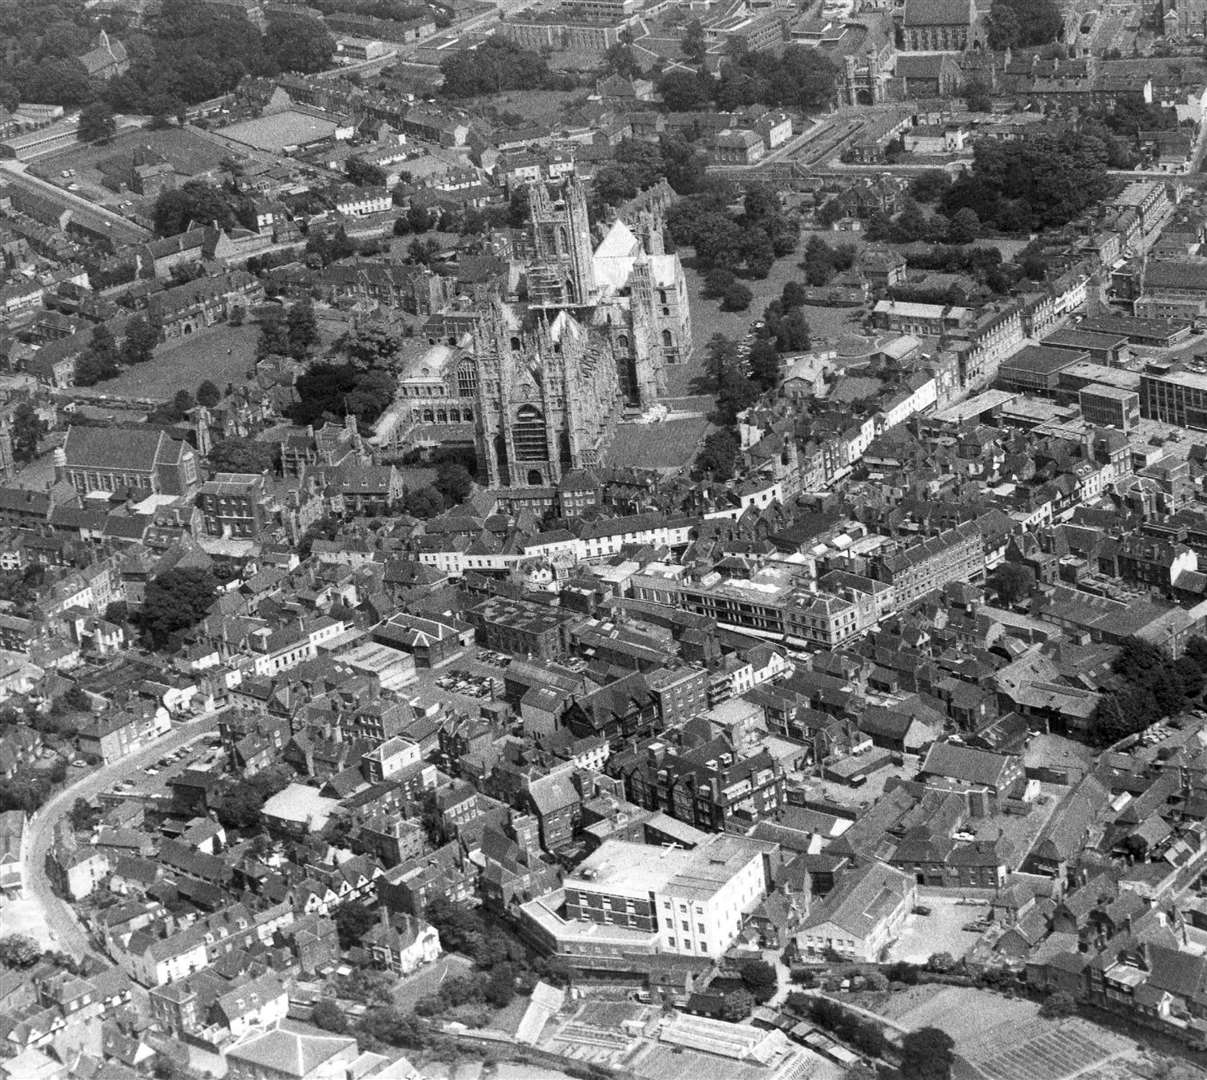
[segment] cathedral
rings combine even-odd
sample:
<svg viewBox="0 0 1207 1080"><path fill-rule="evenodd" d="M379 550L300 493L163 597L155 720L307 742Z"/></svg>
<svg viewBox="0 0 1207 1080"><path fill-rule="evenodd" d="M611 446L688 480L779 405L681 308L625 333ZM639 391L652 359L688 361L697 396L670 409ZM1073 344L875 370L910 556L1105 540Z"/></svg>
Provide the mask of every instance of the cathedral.
<svg viewBox="0 0 1207 1080"><path fill-rule="evenodd" d="M552 193L541 182L530 186L529 248L517 268L518 295L494 300L477 311L472 330L475 441L480 477L492 486L539 487L556 485L567 471L601 464L624 408L649 409L665 391L665 367L686 360L692 344L686 281L678 255L665 253L661 214L647 207L612 223L598 245L593 246L584 188L577 177L570 176Z"/></svg>

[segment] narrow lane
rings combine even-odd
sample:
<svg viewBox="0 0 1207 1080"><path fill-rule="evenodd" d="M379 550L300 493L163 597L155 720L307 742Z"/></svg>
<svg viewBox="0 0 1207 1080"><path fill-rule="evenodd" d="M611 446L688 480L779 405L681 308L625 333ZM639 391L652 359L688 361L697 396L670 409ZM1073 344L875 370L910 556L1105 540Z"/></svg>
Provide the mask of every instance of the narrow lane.
<svg viewBox="0 0 1207 1080"><path fill-rule="evenodd" d="M216 729L218 716L222 710L215 710L184 723L133 755L93 770L52 797L27 824L24 855L24 897L36 905L56 947L72 956L79 957L89 954L109 962L92 943L69 903L55 894L46 871L46 861L59 824L66 818L77 799L91 800L114 786L121 780L138 774L162 757ZM0 911L0 934L5 933L3 912Z"/></svg>

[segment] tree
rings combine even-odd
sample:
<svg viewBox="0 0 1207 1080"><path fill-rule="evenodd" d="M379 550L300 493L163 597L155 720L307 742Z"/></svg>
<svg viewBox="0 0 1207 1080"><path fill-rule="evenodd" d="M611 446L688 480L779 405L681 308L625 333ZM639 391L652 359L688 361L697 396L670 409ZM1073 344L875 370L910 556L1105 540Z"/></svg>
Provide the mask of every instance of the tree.
<svg viewBox="0 0 1207 1080"><path fill-rule="evenodd" d="M140 314L131 318L126 326L122 349L122 361L128 365L140 364L151 359L155 348L159 342L160 328L153 324L144 316Z"/></svg>
<svg viewBox="0 0 1207 1080"><path fill-rule="evenodd" d="M981 223L976 211L970 207L964 207L957 211L950 221L946 233L948 242L956 244L966 244L976 239L981 233Z"/></svg>
<svg viewBox="0 0 1207 1080"><path fill-rule="evenodd" d="M202 619L215 600L217 583L210 570L191 567L176 567L150 579L146 588L143 605L138 617L138 624L151 648L165 648L183 631L193 626Z"/></svg>
<svg viewBox="0 0 1207 1080"><path fill-rule="evenodd" d="M709 391L715 394L719 392L729 371L739 366L739 361L736 344L724 334L715 333L706 344L703 367L706 385Z"/></svg>
<svg viewBox="0 0 1207 1080"><path fill-rule="evenodd" d="M474 913L457 905L442 895L438 895L428 902L423 913L424 919L438 931L444 950L473 955L481 949L483 940L482 924Z"/></svg>
<svg viewBox="0 0 1207 1080"><path fill-rule="evenodd" d="M421 234L429 230L433 223L431 212L420 204L412 202L408 208L406 217L409 227L412 232Z"/></svg>
<svg viewBox="0 0 1207 1080"><path fill-rule="evenodd" d="M506 90L538 90L551 81L548 64L542 56L498 35L492 35L477 49L453 53L441 62L440 69L443 76L441 95L451 98L461 98L500 93Z"/></svg>
<svg viewBox="0 0 1207 1080"><path fill-rule="evenodd" d="M90 829L95 823L99 817L99 812L85 800L77 797L70 810L68 816L72 828L77 831L84 831Z"/></svg>
<svg viewBox="0 0 1207 1080"><path fill-rule="evenodd" d="M11 934L0 938L0 964L9 969L24 969L33 966L44 954L36 941L26 935Z"/></svg>
<svg viewBox="0 0 1207 1080"><path fill-rule="evenodd" d="M278 451L272 444L242 437L232 437L213 444L206 458L209 468L216 472L261 473L274 468Z"/></svg>
<svg viewBox="0 0 1207 1080"><path fill-rule="evenodd" d="M704 83L699 75L679 68L669 70L659 81L657 89L667 109L674 112L686 112L699 110L708 105L709 97Z"/></svg>
<svg viewBox="0 0 1207 1080"><path fill-rule="evenodd" d="M378 921L378 917L374 910L359 900L347 900L337 908L333 918L336 926L340 947L344 949L348 949L359 943L364 936Z"/></svg>
<svg viewBox="0 0 1207 1080"><path fill-rule="evenodd" d="M291 13L269 15L264 41L265 49L275 67L281 71L308 74L327 69L335 49L335 42L322 22L313 18L301 17Z"/></svg>
<svg viewBox="0 0 1207 1080"><path fill-rule="evenodd" d="M445 462L438 466L436 478L433 485L441 494L449 505L456 505L464 501L470 494L473 484L472 476L467 468L459 462Z"/></svg>
<svg viewBox="0 0 1207 1080"><path fill-rule="evenodd" d="M718 299L722 297L727 289L737 280L732 270L726 267L714 267L705 273L702 284L702 296L711 299Z"/></svg>
<svg viewBox="0 0 1207 1080"><path fill-rule="evenodd" d="M403 502L403 508L405 512L413 517L425 520L436 516L442 513L445 507L444 500L440 492L431 485L406 491Z"/></svg>
<svg viewBox="0 0 1207 1080"><path fill-rule="evenodd" d="M1035 585L1035 575L1031 568L1022 563L1004 562L991 573L987 582L995 592L1000 601L1007 604L1012 604L1030 595Z"/></svg>
<svg viewBox="0 0 1207 1080"><path fill-rule="evenodd" d="M992 100L990 87L982 80L978 78L974 78L965 83L962 92L966 108L974 112L988 112L992 107Z"/></svg>
<svg viewBox="0 0 1207 1080"><path fill-rule="evenodd" d="M79 684L73 684L60 699L64 707L77 711L91 711L92 705L92 700Z"/></svg>
<svg viewBox="0 0 1207 1080"><path fill-rule="evenodd" d="M686 26L684 35L680 43L684 54L690 63L698 67L704 65L707 48L707 39L700 19L694 17Z"/></svg>
<svg viewBox="0 0 1207 1080"><path fill-rule="evenodd" d="M381 188L386 186L387 178L385 171L378 166L368 162L359 157L350 157L345 164L345 172L350 183L363 187Z"/></svg>
<svg viewBox="0 0 1207 1080"><path fill-rule="evenodd" d="M781 353L797 352L809 350L811 342L811 328L803 310L797 307L785 312L772 312L769 304L769 309L765 316L766 329L774 339L777 350Z"/></svg>
<svg viewBox="0 0 1207 1080"><path fill-rule="evenodd" d="M318 1027L336 1034L346 1034L348 1030L348 1022L344 1013L333 1000L324 998L315 1003L311 1016L311 1022Z"/></svg>
<svg viewBox="0 0 1207 1080"><path fill-rule="evenodd" d="M198 386L195 397L198 404L207 408L214 408L222 399L222 395L217 385L207 378Z"/></svg>
<svg viewBox="0 0 1207 1080"><path fill-rule="evenodd" d="M492 970L490 976L485 985L485 999L488 1003L497 1008L505 1008L513 999L515 995L515 984L516 978L514 968L508 963L501 963Z"/></svg>
<svg viewBox="0 0 1207 1080"><path fill-rule="evenodd" d="M734 1023L739 1022L749 1017L754 1008L755 1000L752 994L746 988L738 988L724 994L718 1019Z"/></svg>
<svg viewBox="0 0 1207 1080"><path fill-rule="evenodd" d="M285 327L288 343L288 355L296 359L303 359L311 346L320 342L316 318L313 306L308 302L294 304L288 311L285 318Z"/></svg>
<svg viewBox="0 0 1207 1080"><path fill-rule="evenodd" d="M901 1063L900 1070L903 1080L949 1080L954 1060L954 1041L946 1032L934 1027L927 1027L905 1034L901 1040Z"/></svg>
<svg viewBox="0 0 1207 1080"><path fill-rule="evenodd" d="M758 958L749 958L741 961L739 971L742 982L745 987L759 1004L763 1004L774 996L778 987L778 980L775 965Z"/></svg>
<svg viewBox="0 0 1207 1080"><path fill-rule="evenodd" d="M939 169L929 169L915 176L911 182L908 191L909 196L917 202L930 204L936 202L944 193L951 184L950 176L943 170Z"/></svg>
<svg viewBox="0 0 1207 1080"><path fill-rule="evenodd" d="M989 17L988 34L990 47L998 50L1020 46L1044 45L1056 40L1063 23L1061 12L1054 0L994 0Z"/></svg>
<svg viewBox="0 0 1207 1080"><path fill-rule="evenodd" d="M92 143L108 143L116 133L116 125L113 112L104 101L96 101L81 109L77 134L80 141Z"/></svg>
<svg viewBox="0 0 1207 1080"><path fill-rule="evenodd" d="M172 423L179 422L186 418L187 414L195 407L195 401L189 390L181 389L175 393L172 400L164 409L164 414Z"/></svg>
<svg viewBox="0 0 1207 1080"><path fill-rule="evenodd" d="M1016 47L1022 36L1018 18L1011 7L1002 3L994 3L987 20L987 36L990 47L996 51L1002 51Z"/></svg>
<svg viewBox="0 0 1207 1080"><path fill-rule="evenodd" d="M219 188L202 181L190 180L179 188L162 192L156 199L152 215L155 232L161 236L172 236L184 231L193 225L216 225L220 228L229 229L241 224L254 224L254 214L246 197L225 188Z"/></svg>
<svg viewBox="0 0 1207 1080"><path fill-rule="evenodd" d="M19 463L25 463L34 459L37 455L40 440L46 434L47 424L42 420L34 407L29 402L21 402L13 412L10 429L12 441L12 449L14 460Z"/></svg>
<svg viewBox="0 0 1207 1080"><path fill-rule="evenodd" d="M930 955L925 966L928 971L943 973L951 971L955 965L955 960L951 953L947 952L938 952Z"/></svg>
<svg viewBox="0 0 1207 1080"><path fill-rule="evenodd" d="M951 219L964 206L976 211L979 221L1006 231L1062 226L1105 197L1111 183L1107 171L1111 154L1105 139L1083 131L1071 130L1060 133L1042 131L1011 143L991 143L986 139L976 143L972 168L961 175L943 195L941 209Z"/></svg>
<svg viewBox="0 0 1207 1080"><path fill-rule="evenodd" d="M706 438L696 459L696 469L717 481L724 481L732 478L739 450L739 442L737 436L727 428L722 428L709 434Z"/></svg>
<svg viewBox="0 0 1207 1080"><path fill-rule="evenodd" d="M1077 1014L1077 1001L1073 995L1064 991L1057 991L1048 995L1043 1002L1040 1009L1040 1016L1047 1018L1066 1018Z"/></svg>
<svg viewBox="0 0 1207 1080"><path fill-rule="evenodd" d="M88 350L77 359L74 372L74 380L77 385L90 386L107 379L115 377L119 372L117 348L112 333L104 323L98 323L92 331Z"/></svg>
<svg viewBox="0 0 1207 1080"><path fill-rule="evenodd" d="M353 327L344 337L341 344L345 355L356 365L367 368L385 365L396 356L401 344L400 339L380 323L362 323Z"/></svg>
<svg viewBox="0 0 1207 1080"><path fill-rule="evenodd" d="M748 361L751 379L763 390L773 389L778 385L780 377L780 357L773 341L766 337L759 337L753 342L748 355Z"/></svg>
<svg viewBox="0 0 1207 1080"><path fill-rule="evenodd" d="M743 311L748 308L753 298L753 294L749 288L741 283L734 281L725 291L722 297L720 306L722 311L733 312Z"/></svg>
<svg viewBox="0 0 1207 1080"><path fill-rule="evenodd" d="M230 309L228 320L229 325L233 327L238 327L244 324L246 316L246 308L240 304L233 304Z"/></svg>
<svg viewBox="0 0 1207 1080"><path fill-rule="evenodd" d="M378 418L392 402L396 388L396 379L386 371L372 370L359 375L352 390L346 397L345 402L347 413L356 416L358 420L365 424L370 424Z"/></svg>
<svg viewBox="0 0 1207 1080"><path fill-rule="evenodd" d="M617 42L608 48L604 55L604 67L611 74L631 79L639 77L643 72L630 44L623 42Z"/></svg>
<svg viewBox="0 0 1207 1080"><path fill-rule="evenodd" d="M824 240L816 236L807 241L802 267L805 271L808 284L814 286L824 286L836 273L832 249Z"/></svg>

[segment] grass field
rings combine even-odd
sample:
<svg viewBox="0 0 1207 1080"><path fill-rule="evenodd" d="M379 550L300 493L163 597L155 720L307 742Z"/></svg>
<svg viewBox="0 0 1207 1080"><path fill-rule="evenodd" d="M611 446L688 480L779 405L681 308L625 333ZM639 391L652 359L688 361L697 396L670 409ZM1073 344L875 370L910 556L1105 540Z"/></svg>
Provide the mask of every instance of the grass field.
<svg viewBox="0 0 1207 1080"><path fill-rule="evenodd" d="M585 90L567 91L541 90L537 91L513 92L471 100L467 105L468 110L475 113L501 115L510 113L521 116L527 124L554 123L560 120L568 109L586 102L588 95Z"/></svg>
<svg viewBox="0 0 1207 1080"><path fill-rule="evenodd" d="M215 169L227 154L223 147L185 129L171 127L160 129L140 129L123 132L107 144L79 144L39 159L30 168L30 173L52 179L60 176L63 170L72 169L79 173L95 170L98 163L111 158L129 155L137 148L146 146L166 159L177 172L187 177Z"/></svg>
<svg viewBox="0 0 1207 1080"><path fill-rule="evenodd" d="M222 324L188 337L158 347L153 358L144 364L126 370L118 377L77 393L100 397L135 397L163 401L170 400L178 390L184 389L194 393L201 382L208 379L224 390L228 382L238 386L244 383L253 363L259 327L247 324L237 328Z"/></svg>
<svg viewBox="0 0 1207 1080"><path fill-rule="evenodd" d="M745 336L754 320L760 319L767 304L781 295L784 285L791 281L804 282L804 273L799 266L807 241L815 233L803 231L795 252L776 261L768 277L762 280L741 279L754 295L749 308L742 312L721 312L718 301L701 297L702 276L695 268L684 266L690 296L694 353L691 363L668 368L668 392L672 395L688 393L697 374L704 347L714 334L721 333L736 340ZM809 306L804 309L815 341L834 340L857 329L863 314L861 308L828 308ZM858 234L817 233L830 244L850 243L858 247L862 244ZM682 249L681 254L686 263L691 261L691 249Z"/></svg>

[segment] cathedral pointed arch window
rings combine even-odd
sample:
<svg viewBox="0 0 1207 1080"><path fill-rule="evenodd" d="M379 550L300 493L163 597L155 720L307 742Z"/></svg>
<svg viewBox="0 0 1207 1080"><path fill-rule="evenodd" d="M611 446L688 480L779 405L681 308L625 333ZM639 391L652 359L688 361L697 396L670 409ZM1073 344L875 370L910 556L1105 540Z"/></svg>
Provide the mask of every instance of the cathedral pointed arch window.
<svg viewBox="0 0 1207 1080"><path fill-rule="evenodd" d="M628 335L622 334L617 337L617 344L620 349L625 350L629 349L629 340Z"/></svg>
<svg viewBox="0 0 1207 1080"><path fill-rule="evenodd" d="M543 413L534 406L526 404L517 410L513 434L516 458L523 461L546 461L549 457L548 438Z"/></svg>
<svg viewBox="0 0 1207 1080"><path fill-rule="evenodd" d="M514 335L510 340L510 346L512 353L517 353L521 351L522 346L520 337Z"/></svg>

